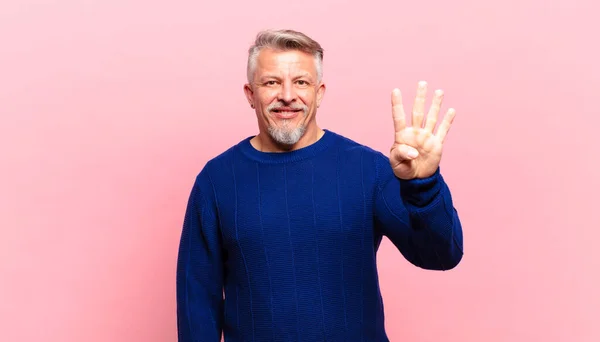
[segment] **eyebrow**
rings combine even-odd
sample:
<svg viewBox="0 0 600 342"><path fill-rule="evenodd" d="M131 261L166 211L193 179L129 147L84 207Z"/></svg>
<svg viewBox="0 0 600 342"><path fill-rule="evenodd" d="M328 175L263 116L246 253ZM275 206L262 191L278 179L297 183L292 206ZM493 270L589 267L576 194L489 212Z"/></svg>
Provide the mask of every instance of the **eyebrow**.
<svg viewBox="0 0 600 342"><path fill-rule="evenodd" d="M280 76L273 74L268 74L259 78L260 81L265 81L271 79L275 79L280 80L281 78ZM306 72L308 73L303 73L292 78L294 80L296 80L302 78L307 78L311 80L313 80L313 78L310 73Z"/></svg>

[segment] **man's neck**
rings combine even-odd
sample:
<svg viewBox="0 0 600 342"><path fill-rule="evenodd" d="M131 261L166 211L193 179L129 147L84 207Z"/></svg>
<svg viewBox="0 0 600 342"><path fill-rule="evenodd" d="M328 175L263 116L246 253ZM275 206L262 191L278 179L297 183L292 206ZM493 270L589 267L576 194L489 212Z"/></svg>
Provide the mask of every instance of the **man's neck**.
<svg viewBox="0 0 600 342"><path fill-rule="evenodd" d="M259 151L264 152L287 152L297 150L311 145L315 143L324 135L325 131L316 126L312 129L308 129L302 137L296 144L290 145L285 145L279 144L266 132L261 132L250 141L253 147Z"/></svg>

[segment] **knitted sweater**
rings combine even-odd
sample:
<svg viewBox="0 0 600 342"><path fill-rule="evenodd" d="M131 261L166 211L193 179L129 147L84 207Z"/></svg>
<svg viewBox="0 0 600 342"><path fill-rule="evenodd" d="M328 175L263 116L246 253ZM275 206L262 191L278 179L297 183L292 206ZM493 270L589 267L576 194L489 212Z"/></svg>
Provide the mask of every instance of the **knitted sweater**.
<svg viewBox="0 0 600 342"><path fill-rule="evenodd" d="M384 235L391 241L407 261L422 269L447 270L456 266L462 258L463 242L461 223L452 202L451 194L438 169L432 177L407 181L396 178L386 156L327 129L322 138L312 145L292 152L276 153L259 152L251 146L249 137L209 161L196 177L187 205L179 249L177 268L177 319L179 342L219 342L223 333L226 342L249 341L364 341L373 342L388 341L384 325L384 310L378 281L376 253Z"/></svg>

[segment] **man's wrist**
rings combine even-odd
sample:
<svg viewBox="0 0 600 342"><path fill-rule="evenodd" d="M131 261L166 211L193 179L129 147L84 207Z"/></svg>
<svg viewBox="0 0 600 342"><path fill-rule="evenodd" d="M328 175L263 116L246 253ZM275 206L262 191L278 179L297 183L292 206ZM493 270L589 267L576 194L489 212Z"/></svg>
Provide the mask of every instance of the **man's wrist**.
<svg viewBox="0 0 600 342"><path fill-rule="evenodd" d="M417 207L423 207L428 205L438 194L441 188L441 180L440 167L430 176L425 178L417 178L409 180L404 180L400 179L401 188L401 194L404 200L410 204Z"/></svg>

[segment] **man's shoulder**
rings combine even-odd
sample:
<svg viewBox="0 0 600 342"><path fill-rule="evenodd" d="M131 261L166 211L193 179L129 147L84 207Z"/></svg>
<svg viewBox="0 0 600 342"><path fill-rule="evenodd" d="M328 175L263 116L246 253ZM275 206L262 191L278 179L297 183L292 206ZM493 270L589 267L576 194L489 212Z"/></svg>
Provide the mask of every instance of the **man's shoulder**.
<svg viewBox="0 0 600 342"><path fill-rule="evenodd" d="M231 162L235 157L238 152L240 142L231 146L225 150L219 153L208 159L205 165L204 169L209 168L220 168L227 164L231 163Z"/></svg>
<svg viewBox="0 0 600 342"><path fill-rule="evenodd" d="M203 167L202 167L197 175L197 178L211 178L218 177L224 173L231 168L231 164L240 153L239 148L240 145L250 138L245 138L237 143L222 151L208 158Z"/></svg>
<svg viewBox="0 0 600 342"><path fill-rule="evenodd" d="M367 145L347 136L343 135L339 133L333 133L336 134L339 142L338 146L341 151L345 153L359 153L374 158L385 158L385 156L379 151Z"/></svg>

